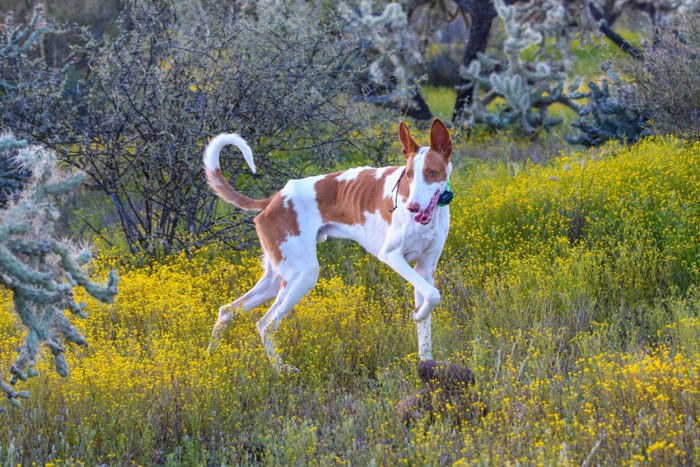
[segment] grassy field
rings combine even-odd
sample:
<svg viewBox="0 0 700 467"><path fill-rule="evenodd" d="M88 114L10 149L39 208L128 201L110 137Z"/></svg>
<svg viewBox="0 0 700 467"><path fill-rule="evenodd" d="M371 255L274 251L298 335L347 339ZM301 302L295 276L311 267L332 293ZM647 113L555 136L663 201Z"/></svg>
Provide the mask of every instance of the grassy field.
<svg viewBox="0 0 700 467"><path fill-rule="evenodd" d="M254 328L262 308L237 318L214 355L205 352L218 307L246 291L259 276L258 251L236 253L209 248L150 267L129 266L119 254L105 252L93 266L98 278L118 264L122 281L115 305L89 304L90 317L78 323L91 346L67 351L71 375L61 379L50 367L50 357L40 363L41 374L23 386L33 393L21 408L0 414L0 465L99 465L343 464L364 465L516 465L691 465L700 463L700 317L700 146L670 138L647 140L633 147L611 146L591 152L563 155L544 164L485 162L455 155L459 167L453 178L452 230L436 279L444 298L433 317L435 357L471 367L476 377L469 408L446 405L407 423L394 411L399 401L423 388L416 374L416 335L410 317L412 291L393 272L349 243L330 241L319 246L323 271L318 285L282 324L277 341L285 359L302 370L297 376L281 377L270 368ZM23 336L5 296L0 313L0 365L7 369Z"/></svg>

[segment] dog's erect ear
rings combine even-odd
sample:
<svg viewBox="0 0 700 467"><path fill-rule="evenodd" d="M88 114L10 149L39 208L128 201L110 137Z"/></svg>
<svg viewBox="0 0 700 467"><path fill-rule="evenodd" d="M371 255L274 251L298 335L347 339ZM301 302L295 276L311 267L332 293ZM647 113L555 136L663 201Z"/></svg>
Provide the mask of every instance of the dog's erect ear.
<svg viewBox="0 0 700 467"><path fill-rule="evenodd" d="M446 159L449 158L453 148L449 132L445 125L439 118L435 118L432 123L430 133L430 146L431 150L441 153Z"/></svg>
<svg viewBox="0 0 700 467"><path fill-rule="evenodd" d="M399 138L402 145L402 150L406 158L415 155L419 151L420 147L416 141L412 138L406 125L402 120L399 125Z"/></svg>

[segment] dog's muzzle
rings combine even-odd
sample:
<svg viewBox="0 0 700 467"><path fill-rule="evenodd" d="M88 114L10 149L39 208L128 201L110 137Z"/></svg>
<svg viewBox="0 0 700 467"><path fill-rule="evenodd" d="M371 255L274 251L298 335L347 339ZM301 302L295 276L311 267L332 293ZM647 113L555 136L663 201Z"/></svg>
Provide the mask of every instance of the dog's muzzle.
<svg viewBox="0 0 700 467"><path fill-rule="evenodd" d="M428 207L422 211L420 211L414 216L414 220L419 223L423 225L427 225L432 220L438 201L440 194L440 189L434 195L429 203Z"/></svg>

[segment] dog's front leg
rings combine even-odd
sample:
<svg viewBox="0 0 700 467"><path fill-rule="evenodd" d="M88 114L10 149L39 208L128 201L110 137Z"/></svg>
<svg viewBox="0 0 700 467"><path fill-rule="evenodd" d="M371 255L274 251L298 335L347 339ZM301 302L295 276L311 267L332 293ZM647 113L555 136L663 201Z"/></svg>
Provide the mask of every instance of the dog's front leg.
<svg viewBox="0 0 700 467"><path fill-rule="evenodd" d="M380 260L389 266L410 283L413 285L416 295L416 308L412 314L412 318L416 322L418 335L418 343L419 359L424 360L432 358L431 329L431 321L430 317L433 310L437 305L440 299L440 293L435 287L415 270L410 265L403 256L398 248L387 252L386 250L382 251L378 256Z"/></svg>
<svg viewBox="0 0 700 467"><path fill-rule="evenodd" d="M431 323L432 315L428 315L424 320L416 322L418 342L418 353L420 360L428 360L432 359L432 338Z"/></svg>
<svg viewBox="0 0 700 467"><path fill-rule="evenodd" d="M387 254L380 254L379 259L390 267L410 283L413 285L416 294L421 300L416 301L417 306L412 315L414 321L419 322L427 318L440 301L440 293L433 285L412 268L400 252L395 251Z"/></svg>
<svg viewBox="0 0 700 467"><path fill-rule="evenodd" d="M423 296L418 289L414 288L415 308L412 314L416 324L418 340L418 352L421 360L432 359L432 334L431 327L432 309L426 317L415 316L421 309L424 302ZM440 255L427 255L416 262L414 270L431 285L434 286L434 276L437 261L432 259Z"/></svg>

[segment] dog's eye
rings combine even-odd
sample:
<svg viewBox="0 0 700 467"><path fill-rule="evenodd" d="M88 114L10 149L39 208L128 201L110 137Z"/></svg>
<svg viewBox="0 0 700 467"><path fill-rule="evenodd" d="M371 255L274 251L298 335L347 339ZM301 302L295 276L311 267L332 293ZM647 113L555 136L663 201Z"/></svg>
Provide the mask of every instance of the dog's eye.
<svg viewBox="0 0 700 467"><path fill-rule="evenodd" d="M433 170L429 171L428 175L430 176L428 177L435 177L437 175L436 171L431 171Z"/></svg>
<svg viewBox="0 0 700 467"><path fill-rule="evenodd" d="M406 175L408 178L412 178L413 176L413 171L408 171L407 170Z"/></svg>

